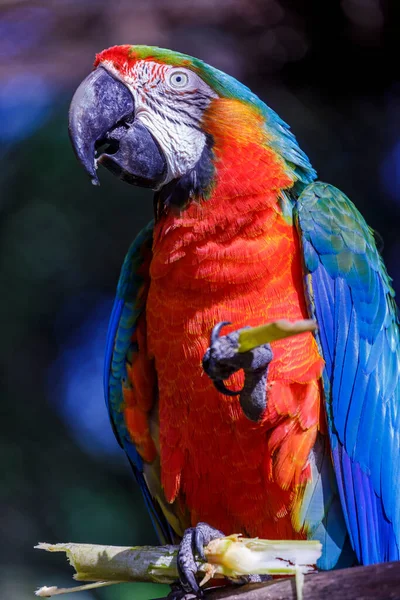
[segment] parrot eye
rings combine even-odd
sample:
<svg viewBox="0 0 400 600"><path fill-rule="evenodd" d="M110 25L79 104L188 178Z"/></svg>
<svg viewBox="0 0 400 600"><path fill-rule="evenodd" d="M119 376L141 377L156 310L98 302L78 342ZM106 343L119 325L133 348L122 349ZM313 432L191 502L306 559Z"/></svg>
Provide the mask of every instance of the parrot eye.
<svg viewBox="0 0 400 600"><path fill-rule="evenodd" d="M169 79L169 84L174 88L178 89L182 89L186 87L189 82L189 78L187 74L183 71L175 71L170 74Z"/></svg>

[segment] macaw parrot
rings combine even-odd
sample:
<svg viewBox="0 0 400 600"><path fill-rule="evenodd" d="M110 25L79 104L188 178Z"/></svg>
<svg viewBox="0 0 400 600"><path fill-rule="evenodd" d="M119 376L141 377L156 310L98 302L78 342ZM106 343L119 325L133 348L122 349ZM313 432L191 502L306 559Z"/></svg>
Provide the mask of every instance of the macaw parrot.
<svg viewBox="0 0 400 600"><path fill-rule="evenodd" d="M316 173L285 122L242 83L196 58L156 47L123 45L110 48L97 55L94 68L75 93L70 110L70 135L76 154L94 183L98 185L97 166L101 164L127 183L154 189L154 219L135 239L123 264L108 332L104 377L106 402L116 437L128 456L162 542L182 541L178 559L184 588L198 591L192 552L202 553L202 545L223 532L274 539L319 539L324 547L318 566L323 569L400 559L400 367L399 324L391 281L376 246L374 234L350 200L334 186L316 181ZM292 321L313 318L319 330L265 344L246 353L237 353L239 331L284 318Z"/></svg>

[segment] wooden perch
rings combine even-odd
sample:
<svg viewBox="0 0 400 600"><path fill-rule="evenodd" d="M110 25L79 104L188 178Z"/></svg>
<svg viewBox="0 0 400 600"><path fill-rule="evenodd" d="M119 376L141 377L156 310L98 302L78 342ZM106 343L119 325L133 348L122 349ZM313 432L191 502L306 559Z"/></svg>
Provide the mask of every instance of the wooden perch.
<svg viewBox="0 0 400 600"><path fill-rule="evenodd" d="M400 600L400 561L374 565L321 572L304 576L303 593L304 600ZM210 592L206 596L207 600L296 600L296 594L295 583L293 579L284 579L265 584L248 585L238 588L231 586L227 588Z"/></svg>

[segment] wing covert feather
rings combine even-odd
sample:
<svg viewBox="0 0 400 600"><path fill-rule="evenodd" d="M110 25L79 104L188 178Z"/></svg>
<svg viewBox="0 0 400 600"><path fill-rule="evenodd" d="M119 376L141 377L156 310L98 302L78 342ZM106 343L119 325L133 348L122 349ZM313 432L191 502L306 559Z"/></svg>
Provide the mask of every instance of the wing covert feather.
<svg viewBox="0 0 400 600"><path fill-rule="evenodd" d="M390 279L377 249L372 231L350 200L333 186L317 182L307 186L299 198L296 207L296 220L304 255L306 289L310 314L319 324L317 339L326 362L323 379L333 460L346 523L353 546L360 561L365 564L400 559L400 489L399 482L400 444L400 354L398 314Z"/></svg>

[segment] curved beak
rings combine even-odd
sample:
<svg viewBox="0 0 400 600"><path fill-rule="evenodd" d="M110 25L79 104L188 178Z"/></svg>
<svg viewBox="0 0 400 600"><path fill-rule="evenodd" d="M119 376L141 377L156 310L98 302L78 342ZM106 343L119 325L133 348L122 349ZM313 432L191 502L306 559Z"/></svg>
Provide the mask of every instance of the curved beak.
<svg viewBox="0 0 400 600"><path fill-rule="evenodd" d="M123 180L132 184L155 189L161 186L167 174L167 165L166 160L158 144L151 134L135 117L134 99L129 89L111 75L102 67L98 67L78 86L71 103L69 113L69 134L76 155L90 177L94 185L100 185L96 170L99 162Z"/></svg>

